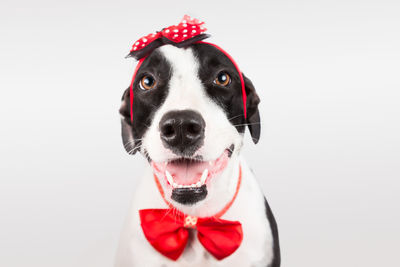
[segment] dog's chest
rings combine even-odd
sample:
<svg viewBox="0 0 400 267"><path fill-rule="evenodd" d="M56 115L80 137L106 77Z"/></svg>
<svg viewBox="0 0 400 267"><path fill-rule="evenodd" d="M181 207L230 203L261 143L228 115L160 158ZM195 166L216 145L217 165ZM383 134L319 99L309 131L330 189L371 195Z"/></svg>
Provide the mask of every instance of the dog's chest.
<svg viewBox="0 0 400 267"><path fill-rule="evenodd" d="M243 167L243 183L237 198L233 205L224 216L223 219L235 221L236 220L242 224L243 234L243 240L240 246L233 254L221 261L216 260L212 255L208 253L198 240L196 230L190 230L190 239L183 253L176 262L165 257L153 248L144 236L140 223L138 212L141 209L153 207L158 208L162 208L164 204L162 199L159 196L149 197L148 184L141 185L138 189L138 193L134 196L132 208L121 237L121 241L117 257L117 267L154 266L174 267L181 266L219 266L240 267L267 266L272 261L273 255L273 239L269 222L266 216L264 202L264 197L258 186L258 184L249 169Z"/></svg>

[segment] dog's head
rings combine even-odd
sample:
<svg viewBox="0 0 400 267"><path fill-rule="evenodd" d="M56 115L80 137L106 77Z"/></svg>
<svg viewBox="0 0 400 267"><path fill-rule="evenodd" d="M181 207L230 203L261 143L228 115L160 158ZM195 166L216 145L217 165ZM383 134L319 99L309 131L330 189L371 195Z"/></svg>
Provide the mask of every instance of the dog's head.
<svg viewBox="0 0 400 267"><path fill-rule="evenodd" d="M259 99L250 80L244 76L245 89L247 97L247 120L244 116L240 76L232 61L222 52L212 45L201 43L197 43L185 48L166 45L156 49L148 55L139 68L133 82L133 121L130 112L130 92L129 87L124 93L120 110L122 117L122 133L123 143L128 153L133 154L139 151L147 158L165 193L165 198L175 206L184 210L189 208L198 207L210 200L215 201L224 194L224 190L228 190L228 185L233 178L237 179L237 174L228 166L236 166L246 125L249 129L253 140L257 144L260 134L260 118L258 110Z"/></svg>

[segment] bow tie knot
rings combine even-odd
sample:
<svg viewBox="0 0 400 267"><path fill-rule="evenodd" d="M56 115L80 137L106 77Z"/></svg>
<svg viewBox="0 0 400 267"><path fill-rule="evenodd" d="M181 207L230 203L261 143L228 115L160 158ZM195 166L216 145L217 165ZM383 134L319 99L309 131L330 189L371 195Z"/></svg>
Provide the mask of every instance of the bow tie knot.
<svg viewBox="0 0 400 267"><path fill-rule="evenodd" d="M187 228L194 228L192 229L196 228L197 223L198 219L198 218L193 216L187 215L186 217L185 215L184 222L184 227Z"/></svg>

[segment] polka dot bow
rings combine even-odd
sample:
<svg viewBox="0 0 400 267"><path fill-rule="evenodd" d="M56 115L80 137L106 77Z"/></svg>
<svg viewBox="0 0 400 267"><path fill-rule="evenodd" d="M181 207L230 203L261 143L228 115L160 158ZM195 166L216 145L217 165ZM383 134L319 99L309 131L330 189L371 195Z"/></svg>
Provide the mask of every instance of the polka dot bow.
<svg viewBox="0 0 400 267"><path fill-rule="evenodd" d="M226 55L232 62L238 72L241 84L241 87L243 103L244 118L247 118L246 106L247 96L246 98L245 85L243 75L233 58L225 51L220 47L214 44L201 41L209 37L209 35L204 33L207 29L203 27L204 22L198 20L187 15L186 14L178 25L173 25L155 33L152 33L137 40L133 45L128 57L132 57L138 60L130 85L130 109L131 121L133 121L133 106L134 92L133 88L135 80L136 74L148 54L155 49L166 44L170 44L179 48L188 46L197 42L212 45Z"/></svg>
<svg viewBox="0 0 400 267"><path fill-rule="evenodd" d="M134 43L130 52L128 56L134 57L138 60L146 56L150 52L155 49L161 46L166 44L170 44L179 47L184 47L209 37L209 35L204 33L207 29L203 27L204 22L198 20L187 15L186 14L178 25L173 25L163 29L155 33L152 33L139 39Z"/></svg>

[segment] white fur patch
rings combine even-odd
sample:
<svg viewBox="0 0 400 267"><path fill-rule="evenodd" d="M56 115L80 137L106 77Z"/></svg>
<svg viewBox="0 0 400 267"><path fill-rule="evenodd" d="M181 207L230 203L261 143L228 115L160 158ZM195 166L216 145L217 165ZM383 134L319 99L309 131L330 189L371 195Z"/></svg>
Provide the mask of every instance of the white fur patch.
<svg viewBox="0 0 400 267"><path fill-rule="evenodd" d="M191 49L180 49L170 45L159 48L159 50L169 62L172 67L172 75L169 84L169 90L167 98L163 104L155 114L151 125L142 140L143 144L141 148L146 150L150 158L156 162L162 162L167 160L174 156L171 151L163 146L160 136L159 123L163 115L170 111L190 109L196 111L202 115L205 122L205 137L203 146L196 153L196 155L201 155L203 160L207 161L216 159L233 143L237 149L241 146L242 140L242 136L230 122L222 108L215 103L207 95L204 87L198 75L199 64ZM167 185L165 180L160 181L165 191L167 200L172 202L185 213L196 214L203 216L212 215L226 203L234 192L235 186L231 178L232 172L228 170L222 173L220 177L216 176L211 179L208 194L205 200L199 202L192 206L183 205L174 201L170 198L172 189ZM229 164L233 164L237 151L232 157Z"/></svg>

